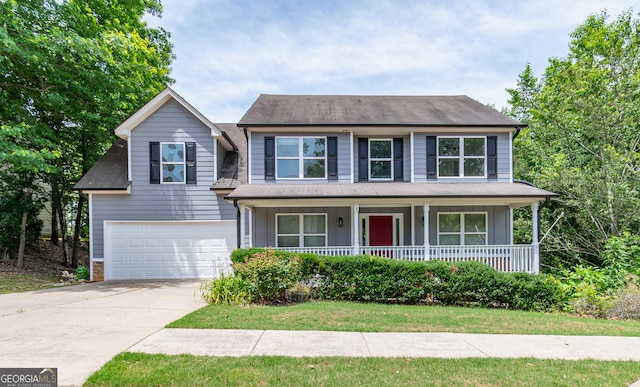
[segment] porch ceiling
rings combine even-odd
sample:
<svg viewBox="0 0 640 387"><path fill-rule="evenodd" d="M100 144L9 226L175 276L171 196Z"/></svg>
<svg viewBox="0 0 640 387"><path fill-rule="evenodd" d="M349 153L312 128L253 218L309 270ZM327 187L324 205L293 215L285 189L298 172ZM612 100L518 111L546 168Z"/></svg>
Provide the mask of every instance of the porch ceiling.
<svg viewBox="0 0 640 387"><path fill-rule="evenodd" d="M362 183L350 184L344 183L322 184L250 184L241 185L224 198L230 201L236 201L250 206L291 205L293 201L298 205L340 204L347 205L354 203L366 204L370 203L387 204L424 204L495 205L508 205L512 207L518 207L532 204L548 198L553 198L559 195L526 184L516 183L407 183L391 182L387 183Z"/></svg>

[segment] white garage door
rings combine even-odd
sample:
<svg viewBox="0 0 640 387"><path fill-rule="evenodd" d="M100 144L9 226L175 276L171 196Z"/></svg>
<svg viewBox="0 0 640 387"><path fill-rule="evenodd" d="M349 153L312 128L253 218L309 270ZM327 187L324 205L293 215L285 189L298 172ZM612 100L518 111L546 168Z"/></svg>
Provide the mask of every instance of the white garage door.
<svg viewBox="0 0 640 387"><path fill-rule="evenodd" d="M104 223L105 231L105 280L122 279L171 279L194 278L211 278L230 272L229 254L236 247L236 221L198 222L108 222Z"/></svg>

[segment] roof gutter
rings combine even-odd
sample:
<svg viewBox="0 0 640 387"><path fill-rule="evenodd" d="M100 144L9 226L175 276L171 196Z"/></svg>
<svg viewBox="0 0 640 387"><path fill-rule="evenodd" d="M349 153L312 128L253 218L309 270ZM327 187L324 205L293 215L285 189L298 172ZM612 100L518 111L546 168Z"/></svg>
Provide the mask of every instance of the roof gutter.
<svg viewBox="0 0 640 387"><path fill-rule="evenodd" d="M517 126L515 127L516 131L512 137L512 140L514 140L520 133L522 129L522 127L521 126Z"/></svg>

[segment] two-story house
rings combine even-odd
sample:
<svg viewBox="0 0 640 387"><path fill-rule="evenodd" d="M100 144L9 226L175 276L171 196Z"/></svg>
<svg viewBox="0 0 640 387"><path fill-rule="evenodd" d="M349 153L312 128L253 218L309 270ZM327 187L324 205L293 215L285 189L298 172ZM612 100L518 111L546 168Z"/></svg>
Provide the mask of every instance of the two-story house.
<svg viewBox="0 0 640 387"><path fill-rule="evenodd" d="M104 265L105 278L209 277L228 270L224 255L237 246L271 246L284 250L312 252L328 255L370 254L395 259L479 260L503 271L537 272L539 267L537 215L540 203L556 195L513 180L512 141L524 125L466 96L312 96L260 95L236 126L211 123L168 88L115 131L128 145L120 150L120 161L127 155L127 174L120 177L119 195L86 186L91 180L115 180L100 172L111 151L75 187L89 194L93 268ZM532 245L513 245L513 208L530 206L533 212ZM189 168L198 175L190 184ZM191 164L188 149L196 150ZM218 247L201 250L202 245Z"/></svg>

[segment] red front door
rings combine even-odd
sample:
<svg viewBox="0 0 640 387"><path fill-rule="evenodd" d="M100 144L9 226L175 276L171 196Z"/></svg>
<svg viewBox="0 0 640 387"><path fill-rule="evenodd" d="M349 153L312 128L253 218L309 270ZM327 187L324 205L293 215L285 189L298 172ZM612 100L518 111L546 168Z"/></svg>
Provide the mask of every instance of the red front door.
<svg viewBox="0 0 640 387"><path fill-rule="evenodd" d="M369 246L393 246L393 216L369 216Z"/></svg>

